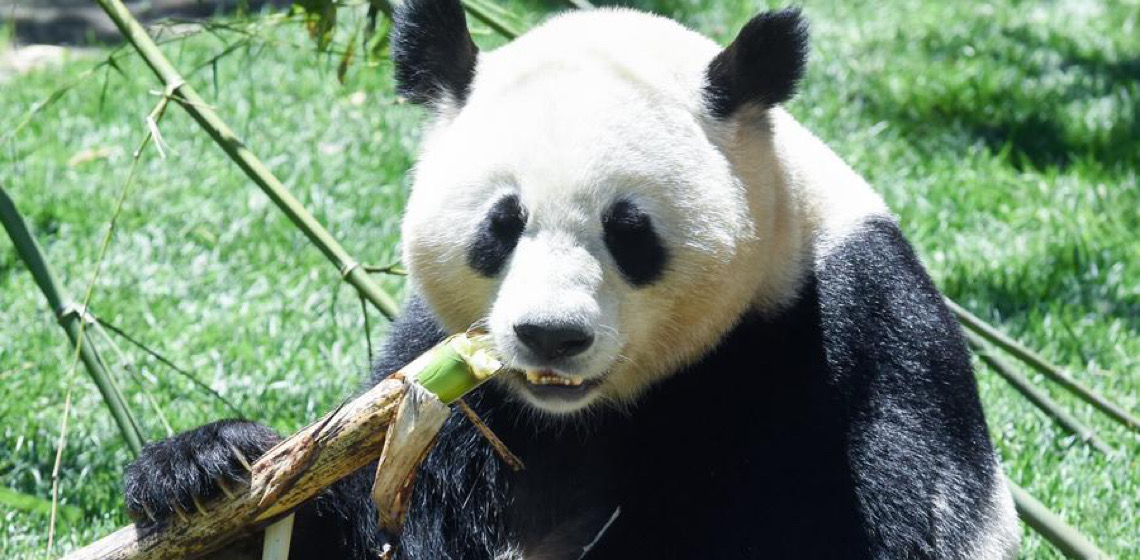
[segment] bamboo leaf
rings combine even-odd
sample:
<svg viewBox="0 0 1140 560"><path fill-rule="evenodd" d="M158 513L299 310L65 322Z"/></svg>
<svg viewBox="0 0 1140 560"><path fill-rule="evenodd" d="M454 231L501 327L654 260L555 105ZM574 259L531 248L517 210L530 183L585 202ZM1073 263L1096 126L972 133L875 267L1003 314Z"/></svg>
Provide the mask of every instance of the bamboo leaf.
<svg viewBox="0 0 1140 560"><path fill-rule="evenodd" d="M319 51L324 52L332 42L337 20L337 4L332 0L295 0L294 7L304 14L306 28L311 38L315 39Z"/></svg>
<svg viewBox="0 0 1140 560"><path fill-rule="evenodd" d="M338 65L337 72L337 78L340 84L345 84L347 72L353 62L355 55L357 44L357 39L366 20L361 20L360 24L355 28L351 37Z"/></svg>

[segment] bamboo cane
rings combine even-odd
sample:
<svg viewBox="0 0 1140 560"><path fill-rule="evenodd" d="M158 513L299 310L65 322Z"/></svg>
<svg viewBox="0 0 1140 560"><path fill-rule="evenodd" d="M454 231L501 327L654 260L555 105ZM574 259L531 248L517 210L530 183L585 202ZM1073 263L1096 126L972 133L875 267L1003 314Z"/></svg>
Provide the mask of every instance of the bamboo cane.
<svg viewBox="0 0 1140 560"><path fill-rule="evenodd" d="M1007 482L1012 494L1019 517L1028 525L1069 558L1080 560L1109 560L1109 556L1098 548L1073 527L1069 525L1023 489L1011 482Z"/></svg>
<svg viewBox="0 0 1140 560"><path fill-rule="evenodd" d="M359 264L261 161L236 135L164 56L158 46L120 0L95 0L114 23L164 85L170 94L211 137L214 141L339 270L343 278L390 320L397 314L398 306L394 299L372 280Z"/></svg>
<svg viewBox="0 0 1140 560"><path fill-rule="evenodd" d="M0 221L14 245L18 255L27 267L74 348L78 347L79 357L99 391L129 448L135 456L139 455L144 440L141 431L117 385L107 371L88 333L81 326L82 321L92 319L85 309L79 308L56 279L41 250L7 192L0 186Z"/></svg>
<svg viewBox="0 0 1140 560"><path fill-rule="evenodd" d="M1042 357L982 320L946 297L945 302L962 324L972 331L1016 357L1050 379L1066 388L1080 398L1126 426L1133 431L1140 431L1140 421L1121 407L1079 382L1062 369L1048 362Z"/></svg>
<svg viewBox="0 0 1140 560"><path fill-rule="evenodd" d="M1097 436L1095 431L1078 420L1066 411L1047 394L995 355L987 348L984 339L968 331L966 335L971 347L981 360L1013 386L1020 393L1064 428L1097 450L1107 455L1113 455L1113 449Z"/></svg>
<svg viewBox="0 0 1140 560"><path fill-rule="evenodd" d="M146 529L133 525L123 528L91 545L67 555L65 560L133 560L179 558L195 558L214 551L241 537L251 535L266 524L287 513L335 481L363 467L378 456L382 447L386 427L394 416L406 388L402 380L389 378L360 397L292 436L271 450L253 464L249 488L230 500L211 505L206 512L191 512L185 518L173 517L160 529ZM263 497L276 495L276 499L263 504Z"/></svg>
<svg viewBox="0 0 1140 560"><path fill-rule="evenodd" d="M249 488L207 506L204 510L170 518L158 529L131 525L66 556L64 560L153 560L175 558L198 558L217 551L241 537L248 536L283 517L328 486L380 458L382 454L403 453L413 459L390 457L387 463L401 465L400 482L409 479L435 435L423 439L420 428L437 430L442 423L437 412L448 410L439 403L450 404L497 372L502 366L485 351L482 340L461 335L448 339L381 383L281 442L252 464ZM424 415L404 414L408 421L393 427L403 430L400 437L424 443L398 450L386 444L388 431L409 394L418 395L412 402L423 405ZM401 499L388 509L399 517Z"/></svg>

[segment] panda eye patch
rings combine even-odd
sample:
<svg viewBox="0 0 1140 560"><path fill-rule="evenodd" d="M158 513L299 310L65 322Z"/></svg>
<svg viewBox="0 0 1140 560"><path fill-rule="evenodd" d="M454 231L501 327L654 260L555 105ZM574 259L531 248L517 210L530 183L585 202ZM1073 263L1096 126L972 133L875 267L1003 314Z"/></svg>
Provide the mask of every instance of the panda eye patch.
<svg viewBox="0 0 1140 560"><path fill-rule="evenodd" d="M477 272L487 278L497 275L515 248L525 227L525 214L517 195L512 194L504 197L495 203L480 224L474 240L468 250L468 265Z"/></svg>
<svg viewBox="0 0 1140 560"><path fill-rule="evenodd" d="M663 274L667 259L667 252L660 238L655 232L649 215L632 202L627 200L621 200L612 205L603 216L603 233L605 245L614 258L623 277L633 286L642 287L655 282Z"/></svg>

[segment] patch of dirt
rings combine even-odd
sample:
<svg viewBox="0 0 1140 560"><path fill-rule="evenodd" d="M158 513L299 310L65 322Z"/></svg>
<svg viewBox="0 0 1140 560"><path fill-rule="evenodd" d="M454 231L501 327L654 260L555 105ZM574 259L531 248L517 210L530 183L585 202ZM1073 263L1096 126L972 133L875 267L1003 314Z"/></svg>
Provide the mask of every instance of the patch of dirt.
<svg viewBox="0 0 1140 560"><path fill-rule="evenodd" d="M0 45L0 84L16 75L42 67L60 64L66 60L87 54L87 49L80 48L38 44L6 48Z"/></svg>

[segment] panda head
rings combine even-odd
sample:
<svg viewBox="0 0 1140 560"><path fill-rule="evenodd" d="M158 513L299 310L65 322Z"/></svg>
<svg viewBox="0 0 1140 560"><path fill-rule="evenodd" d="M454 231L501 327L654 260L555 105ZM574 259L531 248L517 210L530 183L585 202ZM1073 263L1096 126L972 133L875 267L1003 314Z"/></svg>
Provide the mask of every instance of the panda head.
<svg viewBox="0 0 1140 560"><path fill-rule="evenodd" d="M395 14L393 51L400 94L431 109L434 118L426 129L403 224L404 257L413 285L448 331L460 332L477 323L487 327L512 371L498 377L514 395L548 414L575 413L597 403L630 404L647 387L708 353L748 309L777 306L795 269L787 218L776 211L785 205L767 122L774 106L790 97L805 65L806 29L797 10L770 12L754 17L726 49L672 21L635 11L603 9L560 15L499 49L480 53L472 41L459 0L407 0Z"/></svg>

